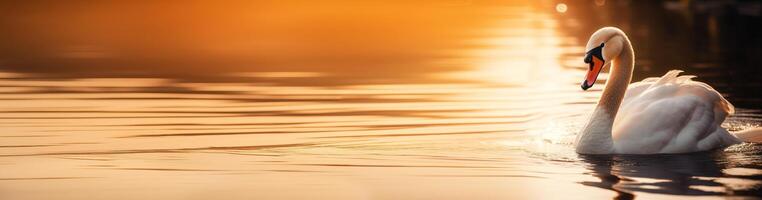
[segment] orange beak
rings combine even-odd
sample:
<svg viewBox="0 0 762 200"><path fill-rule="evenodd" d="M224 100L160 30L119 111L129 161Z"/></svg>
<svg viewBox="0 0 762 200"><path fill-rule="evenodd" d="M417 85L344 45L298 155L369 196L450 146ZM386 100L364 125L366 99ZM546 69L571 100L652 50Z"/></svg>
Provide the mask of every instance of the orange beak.
<svg viewBox="0 0 762 200"><path fill-rule="evenodd" d="M600 59L595 56L592 56L591 62L589 63L590 67L586 75L586 77L584 81L581 86L583 90L586 90L593 86L597 79L597 77L601 71L603 67L604 63L604 61Z"/></svg>
<svg viewBox="0 0 762 200"><path fill-rule="evenodd" d="M602 55L602 51L605 44L601 42L600 46L596 47L592 49L587 52L585 57L584 62L589 64L589 69L585 78L585 79L581 85L581 88L584 90L591 88L597 79L597 77L601 71L605 63Z"/></svg>

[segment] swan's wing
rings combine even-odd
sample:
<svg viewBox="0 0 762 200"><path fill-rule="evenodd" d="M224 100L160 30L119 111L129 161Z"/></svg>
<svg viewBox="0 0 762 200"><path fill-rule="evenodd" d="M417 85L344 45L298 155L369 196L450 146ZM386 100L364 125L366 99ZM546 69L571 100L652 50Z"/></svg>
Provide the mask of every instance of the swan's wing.
<svg viewBox="0 0 762 200"><path fill-rule="evenodd" d="M638 82L633 83L629 85L624 97L623 96L622 105L627 105L633 97L639 96L642 92L649 88L653 83L653 82L645 82L645 78L644 81Z"/></svg>
<svg viewBox="0 0 762 200"><path fill-rule="evenodd" d="M634 97L638 96L643 92L649 88L664 77L669 77L670 79L672 75L669 72L668 74L662 77L649 77L642 80L638 82L632 83L629 85L624 97L623 98L622 105L626 105L632 97ZM672 70L675 71L677 70Z"/></svg>
<svg viewBox="0 0 762 200"><path fill-rule="evenodd" d="M650 89L652 90L656 90L662 86L669 85L684 85L697 86L706 90L699 91L699 93L707 93L703 96L709 96L712 101L716 101L717 105L720 109L724 110L729 114L734 114L734 106L727 101L721 94L705 83L691 80L697 76L689 75L677 76L683 71L679 70L672 70L661 77L651 77L643 79L642 81L633 83L629 85L622 102L622 107L628 105L634 97L638 97L642 94ZM649 95L660 94L664 94L657 92ZM719 102L715 100L719 98Z"/></svg>
<svg viewBox="0 0 762 200"><path fill-rule="evenodd" d="M683 76L677 77L677 73L669 73L660 79L631 87L641 91L635 91L636 95L629 96L619 109L612 131L616 150L621 153L676 153L706 150L734 143L737 141L720 125L728 114L732 112L732 106L713 89L706 84L689 80L693 77Z"/></svg>
<svg viewBox="0 0 762 200"><path fill-rule="evenodd" d="M705 111L700 100L692 96L683 96L681 97L671 97L654 99L642 98L638 98L632 99L629 105L620 109L616 117L614 125L612 129L612 135L617 152L638 154L647 153L658 153L667 146L691 121L704 120L696 124L699 125L709 124L701 117L708 116L703 113L696 113L696 110Z"/></svg>

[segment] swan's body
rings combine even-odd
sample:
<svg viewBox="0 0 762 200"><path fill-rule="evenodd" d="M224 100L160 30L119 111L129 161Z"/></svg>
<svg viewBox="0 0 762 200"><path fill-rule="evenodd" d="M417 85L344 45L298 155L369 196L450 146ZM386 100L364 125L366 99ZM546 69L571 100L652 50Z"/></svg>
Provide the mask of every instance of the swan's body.
<svg viewBox="0 0 762 200"><path fill-rule="evenodd" d="M673 70L660 78L653 78L630 84L620 107L613 126L613 139L615 143L615 152L620 153L676 153L704 151L739 143L738 139L728 133L726 129L720 126L727 116L733 113L734 109L719 93L706 84L691 80L692 76L677 76L680 71Z"/></svg>
<svg viewBox="0 0 762 200"><path fill-rule="evenodd" d="M673 70L659 78L649 78L628 85L633 70L634 53L626 35L617 28L608 27L599 30L592 35L586 48L590 50L585 61L591 64L586 81L582 85L583 89L591 88L601 69L612 61L611 75L598 104L590 120L576 139L576 152L586 154L640 154L683 153L709 150L728 146L743 141L720 126L727 116L734 113L734 107L710 86L704 83L691 80L694 76L677 76L681 71ZM747 136L760 136L762 132L759 129L745 132Z"/></svg>

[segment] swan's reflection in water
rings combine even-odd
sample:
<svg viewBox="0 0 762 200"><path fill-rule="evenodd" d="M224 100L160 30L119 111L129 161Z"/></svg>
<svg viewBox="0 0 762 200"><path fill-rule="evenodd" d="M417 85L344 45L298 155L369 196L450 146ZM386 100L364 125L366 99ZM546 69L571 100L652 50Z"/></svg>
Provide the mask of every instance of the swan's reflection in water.
<svg viewBox="0 0 762 200"><path fill-rule="evenodd" d="M586 168L590 169L589 175L597 177L600 181L584 181L579 184L601 188L614 191L618 194L614 199L634 199L637 194L700 195L745 195L754 196L760 194L762 183L758 181L752 181L747 178L759 177L761 175L755 170L739 173L726 173L730 171L748 169L742 167L734 166L735 161L730 157L742 158L755 155L742 155L738 153L715 150L716 151L686 154L666 155L580 155L581 160L587 164Z"/></svg>

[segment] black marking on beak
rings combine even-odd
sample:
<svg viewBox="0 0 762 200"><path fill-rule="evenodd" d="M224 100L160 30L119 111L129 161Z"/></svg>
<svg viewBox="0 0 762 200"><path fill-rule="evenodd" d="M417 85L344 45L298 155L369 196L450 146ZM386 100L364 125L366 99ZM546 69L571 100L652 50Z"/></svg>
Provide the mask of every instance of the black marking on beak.
<svg viewBox="0 0 762 200"><path fill-rule="evenodd" d="M586 55L584 59L584 62L590 64L592 70L592 56L594 56L601 60L605 62L605 61L602 55L602 48L604 47L604 43L601 43L599 46L592 49L587 52L586 51Z"/></svg>
<svg viewBox="0 0 762 200"><path fill-rule="evenodd" d="M581 85L581 88L584 90L586 90L592 87L592 85L588 85L587 82L588 81L583 81Z"/></svg>

